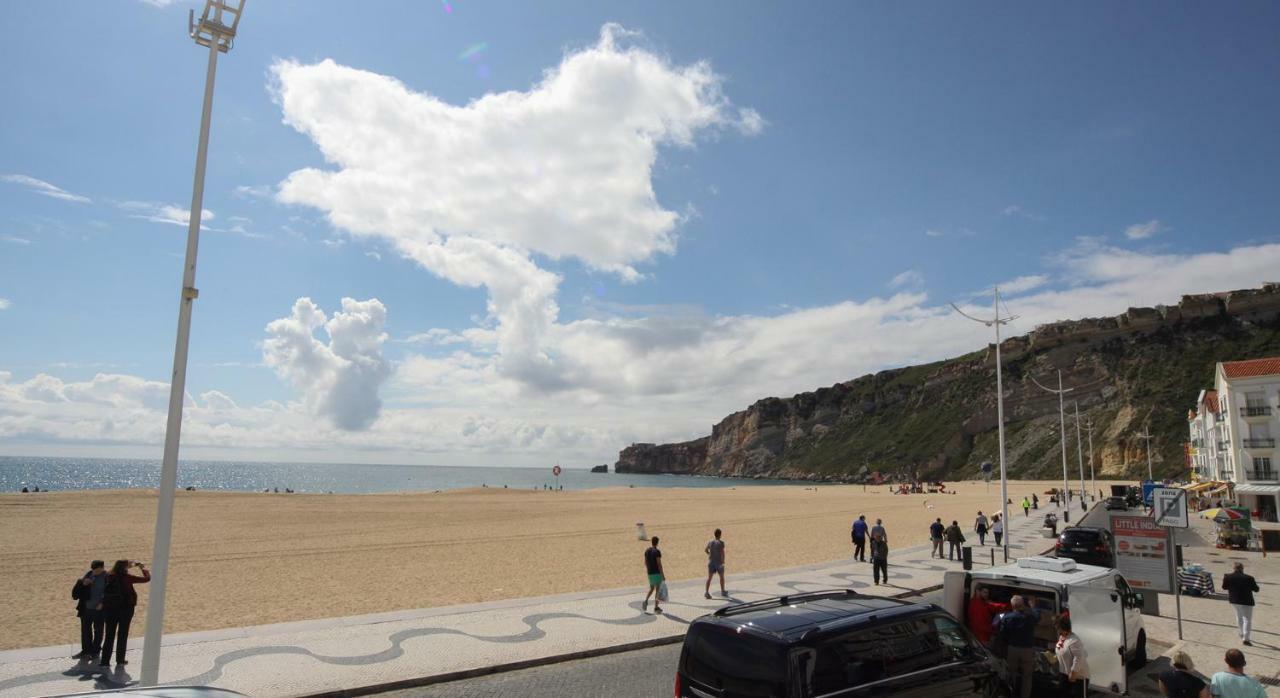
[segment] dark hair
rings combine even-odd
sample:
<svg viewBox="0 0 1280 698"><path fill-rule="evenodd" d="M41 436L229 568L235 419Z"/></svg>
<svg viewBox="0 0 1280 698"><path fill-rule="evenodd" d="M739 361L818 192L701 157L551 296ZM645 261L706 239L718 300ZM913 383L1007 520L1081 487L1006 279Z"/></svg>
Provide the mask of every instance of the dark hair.
<svg viewBox="0 0 1280 698"><path fill-rule="evenodd" d="M104 561L100 560L93 560L91 563L91 569L97 569L106 567Z"/></svg>
<svg viewBox="0 0 1280 698"><path fill-rule="evenodd" d="M652 545L656 547L658 545L659 541L659 537L654 535L651 539L651 541Z"/></svg>
<svg viewBox="0 0 1280 698"><path fill-rule="evenodd" d="M954 520L953 519L952 525L954 526L958 526L958 522Z"/></svg>
<svg viewBox="0 0 1280 698"><path fill-rule="evenodd" d="M1246 665L1245 657L1242 651L1238 649L1231 649L1226 652L1224 659L1228 666L1235 669L1243 669Z"/></svg>
<svg viewBox="0 0 1280 698"><path fill-rule="evenodd" d="M115 561L110 574L117 575L121 575L125 573L128 567L128 560L121 559L116 561Z"/></svg>
<svg viewBox="0 0 1280 698"><path fill-rule="evenodd" d="M717 528L714 532L715 537L717 538L721 537L722 533L721 529Z"/></svg>
<svg viewBox="0 0 1280 698"><path fill-rule="evenodd" d="M1055 626L1058 630L1070 633L1072 632L1072 626L1070 618L1066 616L1059 616L1055 622Z"/></svg>

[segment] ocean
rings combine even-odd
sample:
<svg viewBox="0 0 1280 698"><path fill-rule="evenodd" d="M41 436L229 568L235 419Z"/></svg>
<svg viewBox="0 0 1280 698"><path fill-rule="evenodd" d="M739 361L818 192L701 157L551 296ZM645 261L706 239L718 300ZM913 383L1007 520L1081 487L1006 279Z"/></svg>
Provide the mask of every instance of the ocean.
<svg viewBox="0 0 1280 698"><path fill-rule="evenodd" d="M538 489L558 484L550 468L434 466L182 460L178 469L178 488L191 486L201 490L251 491L278 488L282 493L287 487L297 492L370 493L408 491L430 491L478 487ZM57 490L151 488L158 487L161 463L159 459L125 459L0 456L0 492L17 492L24 487ZM671 475L597 474L585 469L563 468L558 482L566 491L604 487L725 487L796 483L782 481Z"/></svg>

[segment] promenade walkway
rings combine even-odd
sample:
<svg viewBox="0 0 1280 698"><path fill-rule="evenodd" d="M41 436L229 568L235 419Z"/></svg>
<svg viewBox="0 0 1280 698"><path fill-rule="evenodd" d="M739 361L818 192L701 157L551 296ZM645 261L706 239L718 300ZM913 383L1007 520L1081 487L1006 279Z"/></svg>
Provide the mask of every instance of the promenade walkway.
<svg viewBox="0 0 1280 698"><path fill-rule="evenodd" d="M873 586L870 564L841 560L794 568L728 576L729 599L703 600L703 580L674 581L662 616L641 611L642 585L631 588L171 635L165 637L161 673L162 683L217 686L260 697L312 695L389 684L409 685L424 679L481 673L503 665L540 663L561 658L673 641L683 635L690 620L726 604L791 593L833 588L852 588L867 594L906 595L940 586L945 571L960 569L960 563L931 559L928 545L890 550L890 585ZM141 659L141 637L129 649L127 671L98 672L95 665L68 659L79 647L69 645L0 652L0 696L38 696L118 687L135 682ZM1039 516L1049 510L1044 507L1027 519L1010 510L1012 556L1038 553L1051 543L1039 534ZM975 566L990 565L989 550L974 546ZM642 580L641 543L636 541L637 580ZM848 536L846 531L823 531L822 535ZM928 512L922 511L920 527L928 526Z"/></svg>

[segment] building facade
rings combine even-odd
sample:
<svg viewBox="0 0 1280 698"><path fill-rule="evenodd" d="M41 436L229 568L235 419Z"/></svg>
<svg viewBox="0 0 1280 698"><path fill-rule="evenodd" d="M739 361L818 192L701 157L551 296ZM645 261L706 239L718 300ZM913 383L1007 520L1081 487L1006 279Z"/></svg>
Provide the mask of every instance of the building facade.
<svg viewBox="0 0 1280 698"><path fill-rule="evenodd" d="M1188 413L1189 429L1188 453L1192 472L1196 479L1204 481L1225 481L1229 479L1225 475L1221 466L1222 460L1219 445L1223 440L1222 416L1220 412L1217 392L1214 388L1200 391L1195 409Z"/></svg>
<svg viewBox="0 0 1280 698"><path fill-rule="evenodd" d="M1250 509L1258 519L1277 522L1277 513L1280 509L1280 470L1276 461L1276 438L1280 433L1280 356L1256 360L1224 362L1217 365L1215 382L1221 425L1220 440L1214 445L1220 457L1218 467L1223 479L1235 483L1234 491L1239 504Z"/></svg>

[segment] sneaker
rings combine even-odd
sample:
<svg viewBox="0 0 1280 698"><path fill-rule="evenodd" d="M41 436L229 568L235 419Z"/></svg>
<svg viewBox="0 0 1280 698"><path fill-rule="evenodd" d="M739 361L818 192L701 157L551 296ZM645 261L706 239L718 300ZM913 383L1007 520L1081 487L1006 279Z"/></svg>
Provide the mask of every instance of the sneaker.
<svg viewBox="0 0 1280 698"><path fill-rule="evenodd" d="M81 651L81 652L71 655L71 659L84 659L90 656L87 651Z"/></svg>
<svg viewBox="0 0 1280 698"><path fill-rule="evenodd" d="M109 666L109 662L99 662L98 666L104 668L108 668Z"/></svg>
<svg viewBox="0 0 1280 698"><path fill-rule="evenodd" d="M656 614L660 614L663 612L661 608L655 604L654 613Z"/></svg>
<svg viewBox="0 0 1280 698"><path fill-rule="evenodd" d="M1246 646L1252 646L1252 645L1251 641L1247 640L1244 640L1243 643Z"/></svg>
<svg viewBox="0 0 1280 698"><path fill-rule="evenodd" d="M723 598L728 598L729 596L726 591L722 590L719 595Z"/></svg>
<svg viewBox="0 0 1280 698"><path fill-rule="evenodd" d="M648 606L648 601L647 599L642 602L642 612L647 612Z"/></svg>
<svg viewBox="0 0 1280 698"><path fill-rule="evenodd" d="M704 593L704 598L707 599L711 599L712 597L710 593L709 592L705 592L707 593Z"/></svg>

